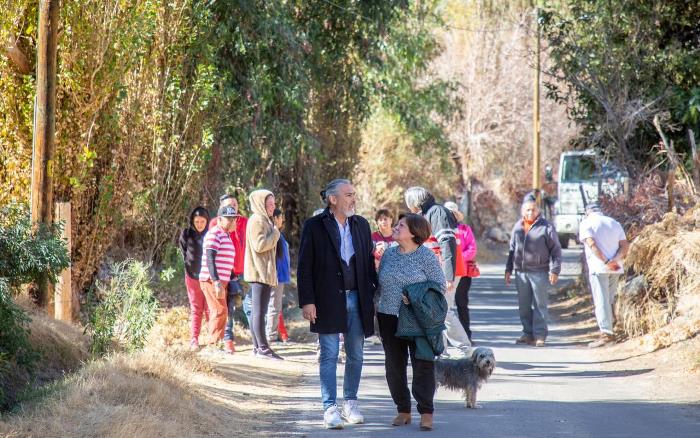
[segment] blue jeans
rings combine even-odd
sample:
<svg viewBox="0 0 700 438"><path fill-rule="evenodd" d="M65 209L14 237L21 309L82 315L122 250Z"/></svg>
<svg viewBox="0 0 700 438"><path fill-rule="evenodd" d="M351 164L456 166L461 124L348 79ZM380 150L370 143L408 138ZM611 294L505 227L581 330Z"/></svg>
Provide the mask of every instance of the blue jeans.
<svg viewBox="0 0 700 438"><path fill-rule="evenodd" d="M519 312L524 334L532 336L536 338L546 339L548 332L547 321L548 323L548 292L550 285L548 272L527 272L515 271L515 280L518 296Z"/></svg>
<svg viewBox="0 0 700 438"><path fill-rule="evenodd" d="M227 322L225 328L224 336L224 340L234 340L234 331L233 331L235 306L234 303L235 295L241 295L243 292L243 290L239 280L232 278L228 284L227 293L227 309L228 313Z"/></svg>
<svg viewBox="0 0 700 438"><path fill-rule="evenodd" d="M613 273L590 273L589 277L597 322L601 331L604 333L612 335L614 333L613 328L613 308L619 279L621 275Z"/></svg>
<svg viewBox="0 0 700 438"><path fill-rule="evenodd" d="M345 400L356 400L360 381L363 361L364 331L362 325L358 300L358 291L346 292L347 326L347 330L344 335L344 344L346 355L346 360L344 377L343 394ZM320 352L320 371L321 393L324 410L336 403L337 391L336 373L340 342L339 334L319 334Z"/></svg>

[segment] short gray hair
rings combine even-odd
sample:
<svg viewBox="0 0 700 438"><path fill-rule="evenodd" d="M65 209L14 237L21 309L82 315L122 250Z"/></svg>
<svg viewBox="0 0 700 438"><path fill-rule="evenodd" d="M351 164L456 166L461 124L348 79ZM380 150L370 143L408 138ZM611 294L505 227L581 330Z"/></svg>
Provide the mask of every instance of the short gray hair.
<svg viewBox="0 0 700 438"><path fill-rule="evenodd" d="M328 206L330 206L329 196L333 195L334 196L338 196L339 192L339 188L344 185L351 185L352 183L347 179L335 179L328 183L324 190L320 193L324 203Z"/></svg>
<svg viewBox="0 0 700 438"><path fill-rule="evenodd" d="M418 186L414 186L407 189L404 196L407 207L412 210L416 209L420 210L425 203L430 200L435 201L433 196L427 189Z"/></svg>

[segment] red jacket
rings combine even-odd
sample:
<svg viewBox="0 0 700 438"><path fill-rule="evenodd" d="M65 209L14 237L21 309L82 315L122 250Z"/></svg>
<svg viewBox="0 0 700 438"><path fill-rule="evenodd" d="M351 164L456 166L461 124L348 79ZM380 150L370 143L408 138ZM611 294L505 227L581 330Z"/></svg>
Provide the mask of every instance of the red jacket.
<svg viewBox="0 0 700 438"><path fill-rule="evenodd" d="M234 267L233 271L234 275L239 276L243 274L244 268L245 247L246 237L246 228L248 219L243 216L239 216L237 220L236 229L228 233L233 243L235 251L234 262ZM209 229L216 225L218 221L218 217L214 217L210 222Z"/></svg>

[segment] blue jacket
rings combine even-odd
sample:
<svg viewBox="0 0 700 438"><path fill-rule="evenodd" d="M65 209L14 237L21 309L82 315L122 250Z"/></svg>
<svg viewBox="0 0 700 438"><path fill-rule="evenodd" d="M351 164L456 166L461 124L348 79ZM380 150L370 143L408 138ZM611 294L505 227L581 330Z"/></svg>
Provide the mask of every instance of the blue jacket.
<svg viewBox="0 0 700 438"><path fill-rule="evenodd" d="M289 283L291 280L289 247L288 243L281 232L280 237L277 245L282 245L282 253L281 257L276 259L276 266L278 279L278 283Z"/></svg>
<svg viewBox="0 0 700 438"><path fill-rule="evenodd" d="M399 311L397 332L395 336L404 339L414 341L416 345L416 359L432 361L445 350L442 333L446 329L445 322L448 306L443 290L443 285L430 281L409 285L404 289L404 293L408 297L410 304L408 305L402 303Z"/></svg>

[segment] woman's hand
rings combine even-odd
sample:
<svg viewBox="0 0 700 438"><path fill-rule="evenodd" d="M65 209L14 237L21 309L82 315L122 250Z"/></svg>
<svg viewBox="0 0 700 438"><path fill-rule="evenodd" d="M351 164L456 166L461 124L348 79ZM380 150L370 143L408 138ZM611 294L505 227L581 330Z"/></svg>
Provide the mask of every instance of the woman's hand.
<svg viewBox="0 0 700 438"><path fill-rule="evenodd" d="M221 282L217 280L217 281L214 282L214 286L217 299L220 299L224 298L224 291Z"/></svg>
<svg viewBox="0 0 700 438"><path fill-rule="evenodd" d="M549 281L551 285L555 285L557 283L558 279L558 274L550 273L549 276Z"/></svg>
<svg viewBox="0 0 700 438"><path fill-rule="evenodd" d="M402 294L402 300L405 305L410 305L410 301L407 295L406 294Z"/></svg>
<svg viewBox="0 0 700 438"><path fill-rule="evenodd" d="M505 283L506 285L510 285L511 283L511 273L509 272L505 272Z"/></svg>

